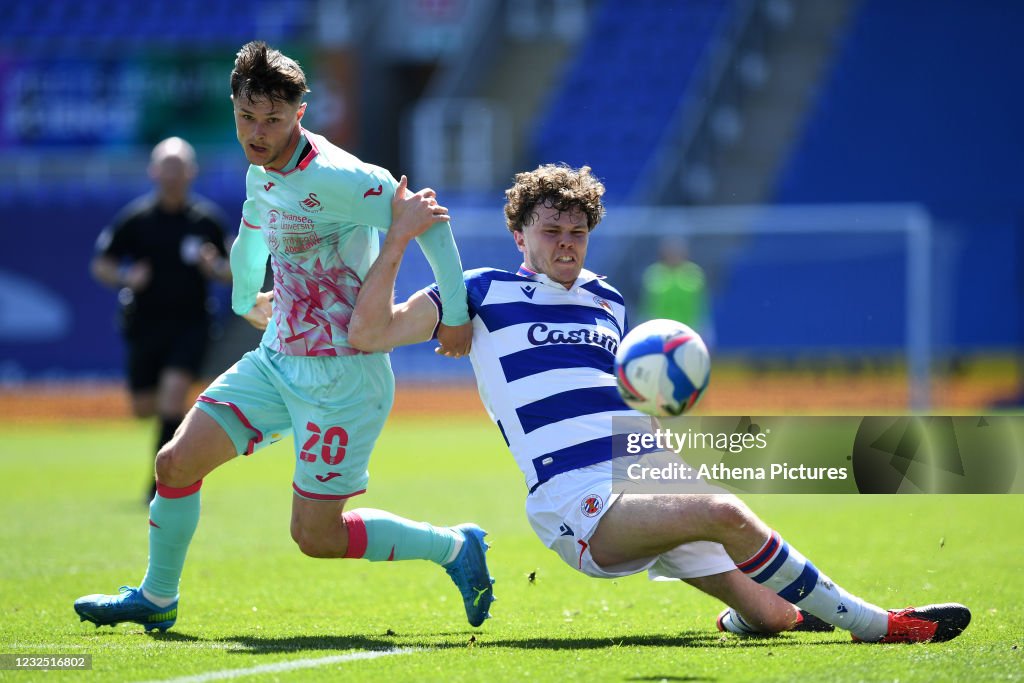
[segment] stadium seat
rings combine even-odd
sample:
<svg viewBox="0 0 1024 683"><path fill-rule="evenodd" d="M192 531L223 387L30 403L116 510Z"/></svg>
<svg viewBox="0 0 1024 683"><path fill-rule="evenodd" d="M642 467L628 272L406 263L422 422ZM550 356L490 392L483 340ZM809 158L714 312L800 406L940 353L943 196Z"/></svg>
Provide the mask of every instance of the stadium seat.
<svg viewBox="0 0 1024 683"><path fill-rule="evenodd" d="M644 167L653 156L679 104L692 84L695 70L733 7L731 0L694 0L683 3L666 3L655 0L643 0L627 3L605 2L596 9L593 24L557 91L536 124L532 153L537 163L560 161L575 165L590 163L606 182L609 201L628 199ZM565 117L568 110L580 112L578 117Z"/></svg>

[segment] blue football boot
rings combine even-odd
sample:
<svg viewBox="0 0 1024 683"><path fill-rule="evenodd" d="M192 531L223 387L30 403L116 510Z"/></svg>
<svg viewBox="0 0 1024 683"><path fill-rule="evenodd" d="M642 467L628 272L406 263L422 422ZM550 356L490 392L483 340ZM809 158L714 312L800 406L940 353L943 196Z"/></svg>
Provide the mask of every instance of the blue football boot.
<svg viewBox="0 0 1024 683"><path fill-rule="evenodd" d="M493 587L494 580L489 574L486 562L485 554L489 546L482 540L487 533L474 524L462 524L452 528L462 534L464 538L463 544L456 558L444 567L461 593L469 623L475 627L480 626L489 616L489 607L494 600Z"/></svg>
<svg viewBox="0 0 1024 683"><path fill-rule="evenodd" d="M83 622L87 620L99 626L106 625L115 625L122 622L131 622L143 625L146 632L156 629L167 631L176 621L178 603L177 599L166 607L159 607L144 597L140 588L122 586L117 595L96 594L84 596L75 601L74 608Z"/></svg>

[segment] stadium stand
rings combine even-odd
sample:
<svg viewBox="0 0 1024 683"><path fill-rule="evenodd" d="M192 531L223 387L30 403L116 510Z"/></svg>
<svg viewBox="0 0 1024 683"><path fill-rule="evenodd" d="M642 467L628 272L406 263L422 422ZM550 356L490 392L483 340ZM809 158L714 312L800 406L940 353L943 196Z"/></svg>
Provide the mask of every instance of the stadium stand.
<svg viewBox="0 0 1024 683"><path fill-rule="evenodd" d="M557 159L573 165L591 164L606 182L610 201L628 198L645 164L650 160L705 55L732 8L730 0L698 0L667 4L658 0L641 0L628 3L605 1L595 10L592 26L583 45L571 62L563 80L538 120L533 146L534 159L539 163Z"/></svg>
<svg viewBox="0 0 1024 683"><path fill-rule="evenodd" d="M831 71L809 116L803 133L780 176L776 197L782 203L913 201L924 203L942 229L934 257L944 273L935 285L937 296L953 303L938 340L962 349L1010 346L1022 337L1019 311L999 306L1019 283L1018 243L1024 206L1020 191L1020 161L1024 156L1024 140L1018 125L1024 118L1024 94L1017 85L1024 76L1024 47L1015 34L1024 21L1024 5L1009 0L985 3L935 3L864 0L851 26Z"/></svg>
<svg viewBox="0 0 1024 683"><path fill-rule="evenodd" d="M86 375L119 376L120 362L111 296L89 281L86 265L95 236L119 205L145 188L144 151L152 136L178 132L197 141L202 169L198 188L234 217L239 209L244 164L235 145L221 89L233 49L255 34L274 42L293 40L308 52L314 70L324 47L310 31L323 4L314 0L256 0L242 17L228 0L53 2L0 4L0 149L8 163L0 178L0 204L22 246L0 253L0 275L22 286L27 309L42 310L55 299L64 313L49 317L51 332L27 338L21 309L0 306L0 371L0 380ZM1013 346L1021 337L1019 286L1022 202L1018 188L1024 96L1014 85L1024 70L1024 48L1013 32L1024 21L1024 6L1009 0L975 4L861 1L782 172L774 198L781 203L922 201L937 221L934 259L937 342L966 353ZM543 96L521 166L556 160L593 165L609 186L610 217L633 196L640 171L657 151L667 125L701 72L701 61L714 52L721 28L737 16L740 0L593 0L585 36L566 64L558 88ZM834 241L828 249L810 248L797 236L770 243L754 240L728 254L716 276L714 307L732 316L716 320L720 351L801 352L801 346L851 345L882 349L902 345L904 310L898 302L869 318L850 314L850 291L862 301L881 301L903 286L904 259L898 237ZM493 211L484 235L462 230L458 238L466 268L510 263L517 256L502 229L500 187L482 196L450 204L456 217L469 206ZM650 254L619 240L593 246L591 265L625 289L635 283L623 272ZM148 74L167 72L211 96L178 110L166 105L169 89ZM378 58L372 80L357 81L359 88L402 89L403 65ZM399 298L428 282L429 270L413 249L399 280ZM41 238L64 246L44 266L25 255ZM818 286L795 285L787 258L806 264L802 277ZM395 358L400 375L427 367L421 359ZM367 96L359 103L374 115L391 101ZM370 44L380 31L360 31ZM359 150L373 160L379 150Z"/></svg>
<svg viewBox="0 0 1024 683"><path fill-rule="evenodd" d="M247 5L244 12L232 0L191 0L140 2L133 0L98 0L94 2L77 2L73 0L51 0L44 3L0 3L0 37L7 45L16 45L22 54L81 55L83 49L119 52L163 48L244 42L258 35L271 43L294 38L306 24L314 6L313 0L258 0Z"/></svg>

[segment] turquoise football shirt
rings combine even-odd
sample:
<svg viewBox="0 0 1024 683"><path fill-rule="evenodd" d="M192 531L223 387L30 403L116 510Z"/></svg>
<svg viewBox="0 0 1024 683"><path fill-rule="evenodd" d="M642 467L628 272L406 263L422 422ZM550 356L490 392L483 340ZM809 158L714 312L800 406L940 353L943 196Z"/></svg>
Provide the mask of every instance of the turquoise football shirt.
<svg viewBox="0 0 1024 683"><path fill-rule="evenodd" d="M241 316L250 310L263 283L266 259L269 253L274 271L274 302L272 319L262 339L263 345L290 356L334 356L361 353L347 343L347 330L363 279L379 252L379 237L391 224L391 201L398 183L387 170L364 162L316 134L303 130L292 162L281 171L250 165L246 179L246 195L239 235L231 251L233 282L232 309ZM433 226L416 239L433 271L443 300L444 324L459 325L469 321L461 263L449 222Z"/></svg>

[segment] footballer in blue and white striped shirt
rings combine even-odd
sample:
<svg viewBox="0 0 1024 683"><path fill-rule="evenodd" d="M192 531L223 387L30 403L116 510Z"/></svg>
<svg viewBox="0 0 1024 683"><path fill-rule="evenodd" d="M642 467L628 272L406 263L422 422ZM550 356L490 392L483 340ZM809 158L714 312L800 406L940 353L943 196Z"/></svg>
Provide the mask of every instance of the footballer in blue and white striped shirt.
<svg viewBox="0 0 1024 683"><path fill-rule="evenodd" d="M971 620L968 608L954 603L887 611L845 591L772 530L735 496L720 491L692 493L630 493L613 490L613 417L647 418L627 408L617 394L613 369L615 351L628 326L622 295L601 277L583 268L591 234L604 215L604 187L587 166L546 165L516 175L514 186L506 191L505 222L524 261L516 270L482 269L465 272L473 337L470 355L483 404L505 439L527 483L527 516L539 538L575 569L594 577L615 577L648 570L652 577L681 579L728 604L717 620L719 629L742 635L797 630L847 629L858 642L946 641L959 635ZM392 303L395 280L406 246L425 226L401 219L402 206L393 207L394 222L360 292L349 330L349 343L363 351L378 352L431 339L442 313L436 286L425 288L401 304Z"/></svg>

